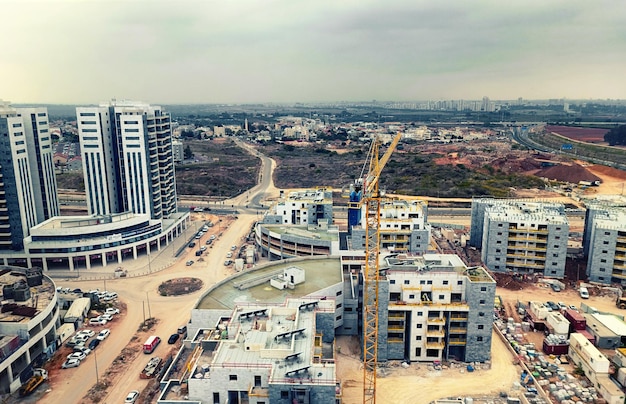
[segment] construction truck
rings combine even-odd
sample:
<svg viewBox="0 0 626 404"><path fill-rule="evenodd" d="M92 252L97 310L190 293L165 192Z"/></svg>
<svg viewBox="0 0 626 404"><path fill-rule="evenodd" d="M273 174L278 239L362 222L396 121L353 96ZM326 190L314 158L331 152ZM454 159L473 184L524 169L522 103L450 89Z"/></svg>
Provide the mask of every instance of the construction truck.
<svg viewBox="0 0 626 404"><path fill-rule="evenodd" d="M23 397L28 395L34 392L36 388L48 379L48 372L44 369L38 368L34 370L34 374L20 387L19 391L19 395Z"/></svg>

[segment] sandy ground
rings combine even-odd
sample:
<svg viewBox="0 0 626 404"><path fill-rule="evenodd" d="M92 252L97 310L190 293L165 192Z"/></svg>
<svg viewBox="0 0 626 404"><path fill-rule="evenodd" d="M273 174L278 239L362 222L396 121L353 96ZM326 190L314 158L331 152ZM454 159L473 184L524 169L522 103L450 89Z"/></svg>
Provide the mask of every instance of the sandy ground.
<svg viewBox="0 0 626 404"><path fill-rule="evenodd" d="M519 379L520 368L514 365L512 356L498 336L494 332L492 340L492 361L490 370L478 369L473 372L467 372L464 366L445 369L438 371L430 369L426 363L412 363L408 369L397 365L385 369L386 375L378 375L377 380L377 400L386 403L426 403L440 398L458 396L496 395L502 391L510 391L514 381ZM363 395L363 373L358 351L354 350L355 344L345 337L340 337L337 344L342 348L337 361L337 374L342 383L342 402L346 404L361 403Z"/></svg>

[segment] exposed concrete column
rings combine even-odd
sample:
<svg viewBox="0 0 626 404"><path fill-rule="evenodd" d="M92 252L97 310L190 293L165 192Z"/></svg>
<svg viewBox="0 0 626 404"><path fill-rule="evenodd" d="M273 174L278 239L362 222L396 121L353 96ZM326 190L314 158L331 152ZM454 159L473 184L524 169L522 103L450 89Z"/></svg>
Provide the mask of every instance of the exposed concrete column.
<svg viewBox="0 0 626 404"><path fill-rule="evenodd" d="M70 271L74 271L75 267L74 269L74 264L73 257L71 256L69 257L68 258L68 262Z"/></svg>
<svg viewBox="0 0 626 404"><path fill-rule="evenodd" d="M43 257L42 258L42 268L44 271L48 271L47 260L47 258Z"/></svg>
<svg viewBox="0 0 626 404"><path fill-rule="evenodd" d="M133 259L137 259L137 250L136 246L134 246L132 247Z"/></svg>
<svg viewBox="0 0 626 404"><path fill-rule="evenodd" d="M101 255L101 260L103 268L104 267L106 267L107 263L107 253L105 252L104 251Z"/></svg>
<svg viewBox="0 0 626 404"><path fill-rule="evenodd" d="M27 257L27 266L28 268L32 268L32 262L30 257Z"/></svg>
<svg viewBox="0 0 626 404"><path fill-rule="evenodd" d="M118 264L121 264L122 262L122 250L120 249L118 249L115 251L117 256Z"/></svg>
<svg viewBox="0 0 626 404"><path fill-rule="evenodd" d="M90 254L87 254L86 257L86 269L91 269Z"/></svg>

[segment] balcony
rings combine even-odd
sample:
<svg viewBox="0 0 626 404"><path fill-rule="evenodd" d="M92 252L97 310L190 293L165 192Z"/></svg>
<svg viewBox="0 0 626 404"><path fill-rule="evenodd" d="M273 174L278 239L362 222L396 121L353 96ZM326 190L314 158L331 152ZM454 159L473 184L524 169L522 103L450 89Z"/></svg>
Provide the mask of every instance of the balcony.
<svg viewBox="0 0 626 404"><path fill-rule="evenodd" d="M444 347L444 343L442 342L426 342L425 347L428 349L443 349Z"/></svg>
<svg viewBox="0 0 626 404"><path fill-rule="evenodd" d="M449 345L452 346L459 346L466 345L467 341L466 339L462 338L451 338L448 342Z"/></svg>
<svg viewBox="0 0 626 404"><path fill-rule="evenodd" d="M467 332L467 328L459 327L450 327L447 331L451 334L466 334Z"/></svg>
<svg viewBox="0 0 626 404"><path fill-rule="evenodd" d="M427 320L427 324L445 324L445 318L439 317L429 317Z"/></svg>
<svg viewBox="0 0 626 404"><path fill-rule="evenodd" d="M445 336L445 332L442 330L427 330L426 332L426 336L429 337L438 338L442 338Z"/></svg>
<svg viewBox="0 0 626 404"><path fill-rule="evenodd" d="M252 397L262 397L269 398L269 389L264 387L258 386L254 386L250 385L248 392L248 395Z"/></svg>

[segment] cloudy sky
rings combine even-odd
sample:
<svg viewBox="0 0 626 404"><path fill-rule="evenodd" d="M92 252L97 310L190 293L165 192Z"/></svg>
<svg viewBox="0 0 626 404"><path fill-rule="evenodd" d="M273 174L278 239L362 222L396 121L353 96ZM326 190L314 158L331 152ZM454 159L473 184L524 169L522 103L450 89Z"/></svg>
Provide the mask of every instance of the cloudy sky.
<svg viewBox="0 0 626 404"><path fill-rule="evenodd" d="M156 103L223 103L457 99L570 98L626 98L626 5L623 0L377 0L148 0L0 0L0 98L17 103L95 103L113 98L141 100Z"/></svg>

